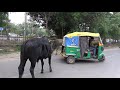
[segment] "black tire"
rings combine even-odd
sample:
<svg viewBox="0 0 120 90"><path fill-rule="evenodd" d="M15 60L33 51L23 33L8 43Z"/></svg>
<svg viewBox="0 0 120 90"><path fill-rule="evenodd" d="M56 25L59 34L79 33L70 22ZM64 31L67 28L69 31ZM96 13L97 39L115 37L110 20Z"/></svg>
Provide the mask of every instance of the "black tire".
<svg viewBox="0 0 120 90"><path fill-rule="evenodd" d="M98 60L101 62L105 61L105 56L103 55L101 59Z"/></svg>
<svg viewBox="0 0 120 90"><path fill-rule="evenodd" d="M68 56L67 59L67 63L70 64L74 64L75 63L75 59L74 56Z"/></svg>

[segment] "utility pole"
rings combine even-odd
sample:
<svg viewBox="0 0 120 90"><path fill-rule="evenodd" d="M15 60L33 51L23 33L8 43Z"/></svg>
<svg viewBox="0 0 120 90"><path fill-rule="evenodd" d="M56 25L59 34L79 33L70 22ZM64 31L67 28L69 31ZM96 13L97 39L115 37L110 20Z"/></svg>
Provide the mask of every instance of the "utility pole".
<svg viewBox="0 0 120 90"><path fill-rule="evenodd" d="M27 12L25 12L25 20L24 31L24 42L26 39L26 32L27 26L26 28L27 24L26 26L27 22Z"/></svg>

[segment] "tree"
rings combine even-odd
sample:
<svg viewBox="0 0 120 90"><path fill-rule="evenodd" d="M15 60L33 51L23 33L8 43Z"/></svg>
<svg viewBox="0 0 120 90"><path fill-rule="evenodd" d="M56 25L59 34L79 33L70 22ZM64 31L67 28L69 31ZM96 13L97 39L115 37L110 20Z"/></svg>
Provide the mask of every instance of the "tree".
<svg viewBox="0 0 120 90"><path fill-rule="evenodd" d="M49 20L48 25L49 29L53 29L58 37L58 38L62 38L63 36L69 32L77 30L79 30L79 25L78 20L79 22L78 18L79 20L79 13L67 12L57 12L53 17L52 15L50 22Z"/></svg>
<svg viewBox="0 0 120 90"><path fill-rule="evenodd" d="M42 26L46 26L45 27L49 33L48 28L48 23L51 19L51 15L52 16L55 14L52 12L30 12L28 13L32 18L32 19L40 23L42 23Z"/></svg>
<svg viewBox="0 0 120 90"><path fill-rule="evenodd" d="M9 21L10 21L8 17L8 12L0 12L0 27L3 27L5 32L6 32L7 38L9 41L9 34L8 36L9 28Z"/></svg>
<svg viewBox="0 0 120 90"><path fill-rule="evenodd" d="M46 12L46 16L48 17L49 16L49 18L47 19L45 19L45 15L44 12L39 12L41 13L37 12L38 13L34 12L33 16L36 20L36 21L40 20L41 21L47 22L47 29L53 29L58 37L61 38L66 34L70 32L81 31L85 31L96 32L100 33L101 36L104 42L105 42L106 38L112 38L116 39L119 38L120 34L119 35L120 23L119 25L120 17L120 13L116 12L112 13L112 14L109 12L59 12L53 13L49 15L49 14L47 14L51 12ZM41 19L38 19L38 15L39 17ZM44 23L43 24L44 26Z"/></svg>
<svg viewBox="0 0 120 90"><path fill-rule="evenodd" d="M120 20L120 13L118 11L117 13L113 13L113 14L109 19L110 24L109 29L110 27L109 31L109 35L111 35L111 39L112 38L116 40L118 40L120 37L120 22L119 24Z"/></svg>

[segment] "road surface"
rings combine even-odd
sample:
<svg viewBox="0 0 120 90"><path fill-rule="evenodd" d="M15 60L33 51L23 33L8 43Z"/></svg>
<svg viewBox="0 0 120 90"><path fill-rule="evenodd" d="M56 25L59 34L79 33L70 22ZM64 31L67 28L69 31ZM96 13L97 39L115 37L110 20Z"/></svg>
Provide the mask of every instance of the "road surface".
<svg viewBox="0 0 120 90"><path fill-rule="evenodd" d="M106 56L106 61L102 62L84 61L78 61L74 64L68 64L64 61L62 56L60 55L53 55L52 58L52 66L53 72L49 72L48 61L47 59L43 61L45 62L44 67L44 73L42 74L40 73L41 69L41 62L37 63L35 69L35 77L38 78L120 78L120 48L114 48L112 49L106 49L104 52ZM18 72L19 58L19 53L12 53L14 54L0 55L0 78L18 78ZM31 76L29 70L30 66L30 62L28 61L27 61L24 72L23 78L31 78Z"/></svg>

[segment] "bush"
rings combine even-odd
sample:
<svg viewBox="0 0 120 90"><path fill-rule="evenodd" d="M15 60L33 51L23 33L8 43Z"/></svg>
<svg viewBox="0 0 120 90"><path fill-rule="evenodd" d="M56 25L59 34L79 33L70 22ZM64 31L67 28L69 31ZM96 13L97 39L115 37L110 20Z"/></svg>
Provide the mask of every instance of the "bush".
<svg viewBox="0 0 120 90"><path fill-rule="evenodd" d="M14 45L12 46L8 46L0 47L0 54L6 54L14 52L19 52L20 50L20 45Z"/></svg>

